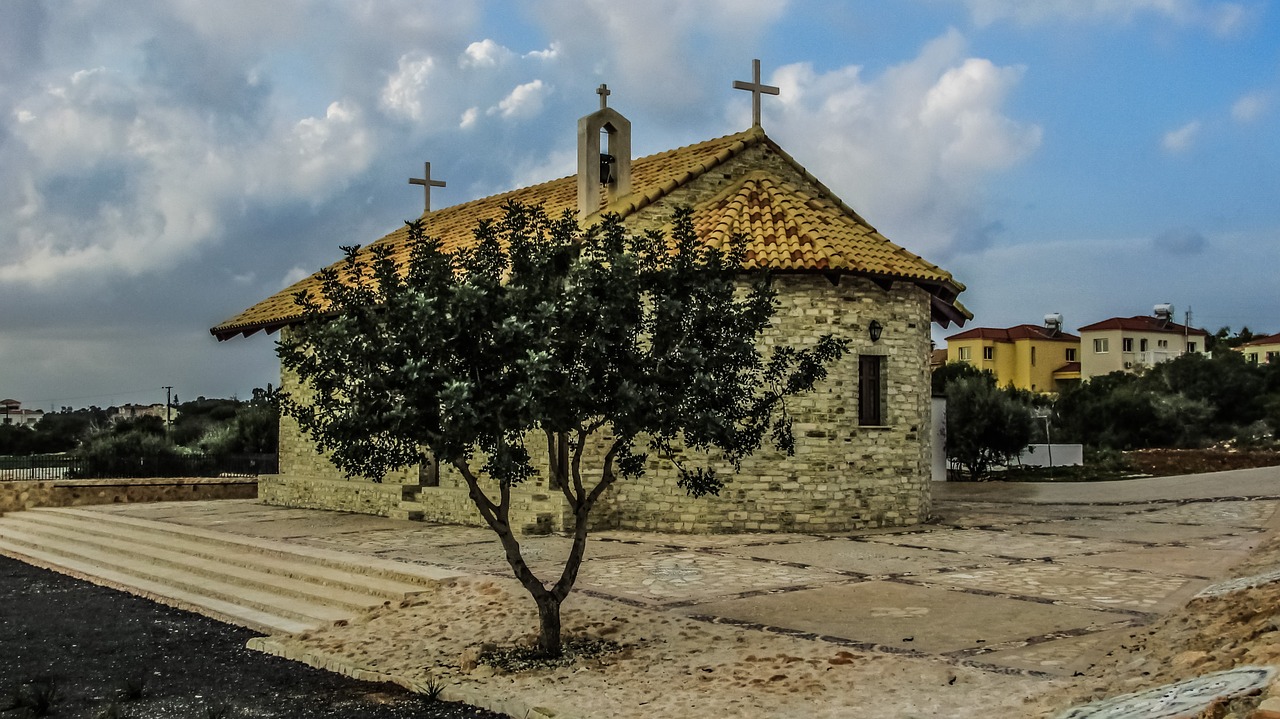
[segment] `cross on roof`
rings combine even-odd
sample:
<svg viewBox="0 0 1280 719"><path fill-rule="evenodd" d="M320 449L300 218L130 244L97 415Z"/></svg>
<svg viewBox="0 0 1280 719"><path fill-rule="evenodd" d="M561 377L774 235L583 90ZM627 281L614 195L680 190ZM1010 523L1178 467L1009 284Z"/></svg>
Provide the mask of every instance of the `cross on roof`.
<svg viewBox="0 0 1280 719"><path fill-rule="evenodd" d="M424 189L424 212L428 212L432 209L430 200L432 187L446 187L446 182L439 180L433 180L431 177L431 163L427 161L424 165L424 178L411 178L408 180L409 184L423 185Z"/></svg>
<svg viewBox="0 0 1280 719"><path fill-rule="evenodd" d="M780 95L780 87L765 85L761 83L761 64L759 59L753 59L753 80L749 83L745 81L734 81L733 85L734 89L746 90L752 93L753 126L761 126L761 94Z"/></svg>
<svg viewBox="0 0 1280 719"><path fill-rule="evenodd" d="M608 88L607 85L602 83L596 90L596 94L600 95L600 109L605 109L607 106L607 99L611 92Z"/></svg>

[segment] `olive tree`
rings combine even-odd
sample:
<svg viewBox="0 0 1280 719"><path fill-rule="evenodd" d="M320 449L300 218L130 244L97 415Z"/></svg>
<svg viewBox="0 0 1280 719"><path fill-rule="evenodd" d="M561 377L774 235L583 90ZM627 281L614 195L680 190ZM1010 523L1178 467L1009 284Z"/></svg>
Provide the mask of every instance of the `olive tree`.
<svg viewBox="0 0 1280 719"><path fill-rule="evenodd" d="M947 436L946 449L948 458L964 469L971 481L981 480L992 467L1008 463L1030 445L1033 429L1033 421L1028 404L1015 392L1007 391L996 386L994 378L988 375L962 377L947 384Z"/></svg>
<svg viewBox="0 0 1280 719"><path fill-rule="evenodd" d="M296 296L305 317L278 344L282 365L308 385L309 397L282 396L281 407L346 474L379 479L389 472L433 459L457 469L482 520L497 534L516 577L535 600L540 614L539 651L552 657L561 653L560 605L574 585L584 553L590 513L603 494L619 479L641 477L651 453L675 457L680 446L733 468L768 440L788 454L795 449L786 397L809 390L826 375L826 366L846 352L846 341L829 335L804 350L780 345L763 357L757 344L775 312L775 293L766 274L759 273L743 288L744 243L740 237L722 252L696 237L688 210L676 211L669 237L660 232L629 233L616 215L584 230L570 214L550 219L542 209L512 203L499 220L479 222L470 247L448 254L420 223L408 223L409 260L401 266L389 244L346 248L346 262L322 272L320 294ZM548 467L572 515L572 547L558 578L536 577L522 557L510 514L513 488L540 473L526 442L547 443ZM694 497L718 493L726 480L706 462L677 464L679 486Z"/></svg>

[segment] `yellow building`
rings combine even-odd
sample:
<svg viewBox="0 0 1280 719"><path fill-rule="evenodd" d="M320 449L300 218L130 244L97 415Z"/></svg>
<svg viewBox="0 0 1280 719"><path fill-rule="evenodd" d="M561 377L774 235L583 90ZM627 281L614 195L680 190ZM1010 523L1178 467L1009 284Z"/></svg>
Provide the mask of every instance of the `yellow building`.
<svg viewBox="0 0 1280 719"><path fill-rule="evenodd" d="M1201 353L1205 351L1208 335L1206 331L1176 323L1171 320L1172 306L1158 305L1153 316L1117 317L1080 327L1082 375L1085 379L1118 371L1135 372L1188 353Z"/></svg>
<svg viewBox="0 0 1280 719"><path fill-rule="evenodd" d="M1007 328L976 328L948 337L947 362L966 362L993 373L1000 386L1012 385L1020 389L1043 393L1060 392L1067 384L1081 379L1079 359L1080 337L1060 331L1060 319L1043 326L1025 324Z"/></svg>
<svg viewBox="0 0 1280 719"><path fill-rule="evenodd" d="M1274 364L1280 364L1280 333L1255 339L1240 346L1239 349L1251 363L1257 364L1261 363Z"/></svg>

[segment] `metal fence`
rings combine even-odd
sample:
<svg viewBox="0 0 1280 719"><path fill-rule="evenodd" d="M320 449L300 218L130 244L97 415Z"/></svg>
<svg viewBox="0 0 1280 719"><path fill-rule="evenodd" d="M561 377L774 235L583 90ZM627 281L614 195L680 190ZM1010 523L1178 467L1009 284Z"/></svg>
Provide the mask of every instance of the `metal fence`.
<svg viewBox="0 0 1280 719"><path fill-rule="evenodd" d="M249 477L278 473L278 456L274 454L234 455L186 454L182 455L166 454L127 457L91 458L72 453L55 455L0 456L0 481L42 481L66 479L134 478L163 477Z"/></svg>

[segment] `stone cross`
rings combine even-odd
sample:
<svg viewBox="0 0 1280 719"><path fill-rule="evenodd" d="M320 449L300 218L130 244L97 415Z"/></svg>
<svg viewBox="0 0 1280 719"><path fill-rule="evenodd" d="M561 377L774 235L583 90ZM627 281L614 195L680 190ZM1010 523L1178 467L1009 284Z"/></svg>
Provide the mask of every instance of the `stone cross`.
<svg viewBox="0 0 1280 719"><path fill-rule="evenodd" d="M602 84L596 89L596 93L600 96L600 109L605 109L607 106L607 98L611 93L606 84Z"/></svg>
<svg viewBox="0 0 1280 719"><path fill-rule="evenodd" d="M780 95L779 87L761 84L761 64L759 59L753 59L753 80L749 83L745 81L734 81L733 85L734 89L746 90L752 93L753 126L761 126L761 94Z"/></svg>
<svg viewBox="0 0 1280 719"><path fill-rule="evenodd" d="M446 182L439 180L433 180L431 176L431 163L427 161L424 165L424 178L411 178L408 180L409 184L423 185L424 189L424 212L430 212L431 208L431 202L430 200L432 187L446 187Z"/></svg>

